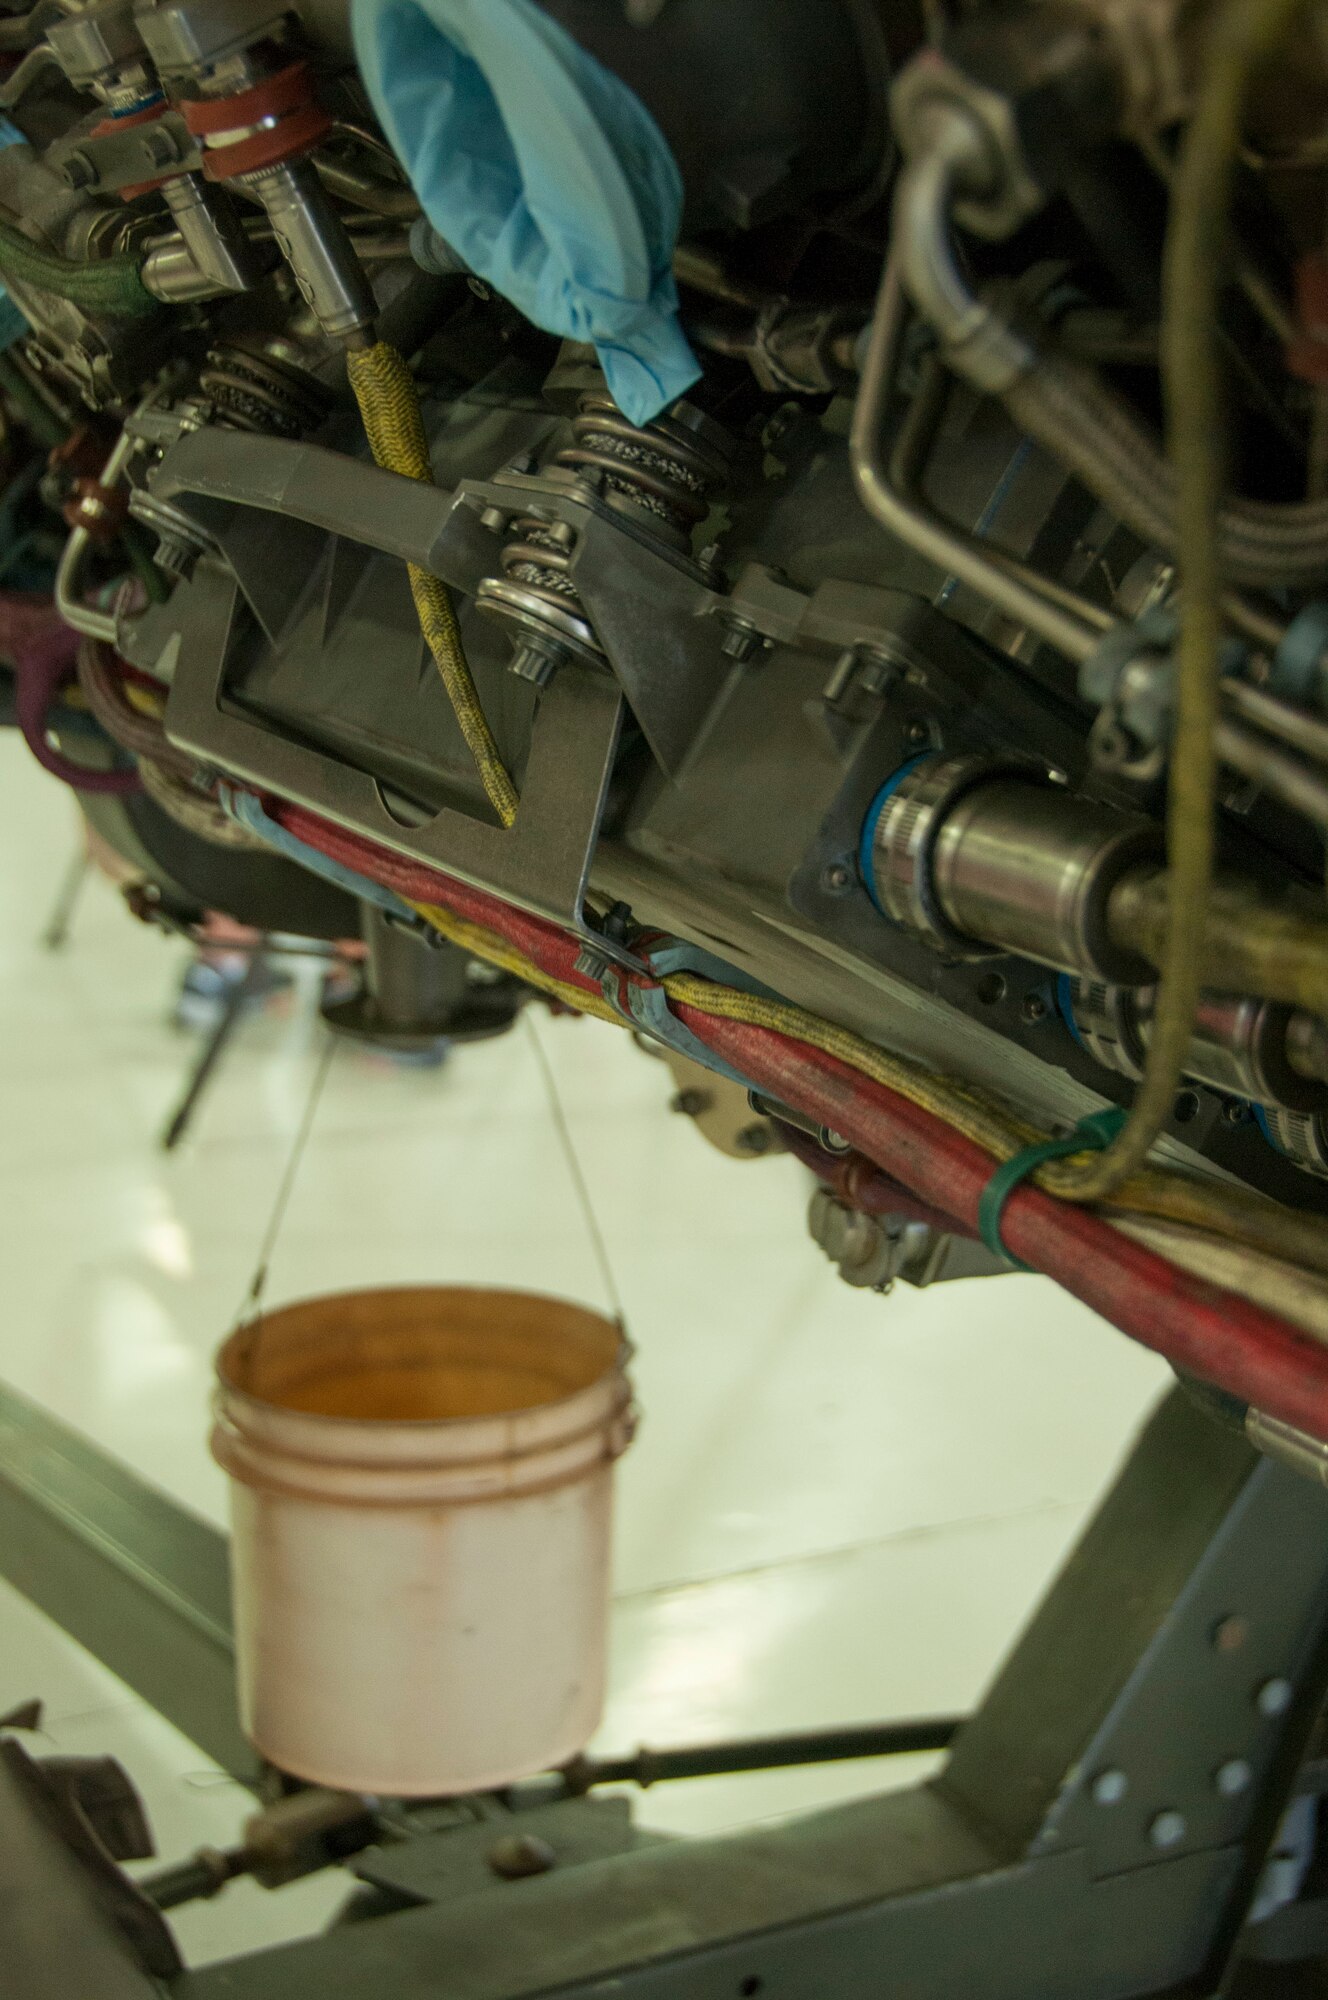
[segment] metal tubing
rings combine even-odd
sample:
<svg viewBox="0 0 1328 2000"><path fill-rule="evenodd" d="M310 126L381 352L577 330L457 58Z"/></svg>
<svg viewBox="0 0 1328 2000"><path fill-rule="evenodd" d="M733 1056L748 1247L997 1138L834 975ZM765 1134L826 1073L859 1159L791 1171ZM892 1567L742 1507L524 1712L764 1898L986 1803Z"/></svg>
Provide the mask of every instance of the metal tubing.
<svg viewBox="0 0 1328 2000"><path fill-rule="evenodd" d="M1224 699L1242 718L1270 735L1275 736L1312 759L1328 765L1328 724L1289 705L1246 681L1228 680L1224 685Z"/></svg>
<svg viewBox="0 0 1328 2000"><path fill-rule="evenodd" d="M605 1784L630 1783L645 1788L657 1783L877 1757L936 1752L948 1749L964 1722L962 1717L947 1716L900 1722L841 1727L833 1729L662 1750L643 1748L623 1758L578 1760L566 1773L570 1790L580 1793Z"/></svg>
<svg viewBox="0 0 1328 2000"><path fill-rule="evenodd" d="M900 426L889 461L889 478L898 494L921 512L929 512L938 523L942 519L927 503L921 490L921 480L945 406L948 374L939 357L933 356L923 367L922 380L910 410ZM944 523L953 535L991 565L1105 636L1118 622L1111 611L1055 579L1040 573L1027 563L951 523Z"/></svg>
<svg viewBox="0 0 1328 2000"><path fill-rule="evenodd" d="M1324 777L1236 721L1226 720L1219 723L1215 739L1221 760L1291 810L1302 814L1322 828L1328 828L1328 777Z"/></svg>
<svg viewBox="0 0 1328 2000"><path fill-rule="evenodd" d="M118 643L119 625L115 614L97 610L83 602L81 587L82 566L91 539L84 528L77 525L71 531L61 556L56 575L53 594L56 608L65 624L81 634L114 646ZM100 483L107 488L117 486L135 447L136 440L124 429L104 466Z"/></svg>
<svg viewBox="0 0 1328 2000"><path fill-rule="evenodd" d="M973 293L956 261L950 225L953 196L963 177L984 162L983 140L970 119L957 110L935 122L931 145L902 173L894 202L892 242L900 246L902 285L924 318L937 330L948 358L965 378L987 393L1002 394L1038 366L1038 350Z"/></svg>
<svg viewBox="0 0 1328 2000"><path fill-rule="evenodd" d="M868 343L850 437L850 457L856 488L866 509L882 527L1069 658L1079 663L1094 651L1102 635L1092 626L1052 604L1038 591L991 560L967 538L956 533L899 492L890 481L883 459L882 429L905 319L905 303L897 241L887 258Z"/></svg>

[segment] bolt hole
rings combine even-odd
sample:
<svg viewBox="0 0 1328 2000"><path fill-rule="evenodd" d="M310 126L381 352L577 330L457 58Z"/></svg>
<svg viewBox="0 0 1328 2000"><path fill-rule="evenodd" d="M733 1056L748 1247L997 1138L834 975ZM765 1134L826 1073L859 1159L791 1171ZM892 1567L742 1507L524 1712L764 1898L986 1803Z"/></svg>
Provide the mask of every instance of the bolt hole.
<svg viewBox="0 0 1328 2000"><path fill-rule="evenodd" d="M752 1996L759 1995L764 1989L764 1982L760 1976L753 1974L743 1979L738 1987L738 1991L741 1996Z"/></svg>
<svg viewBox="0 0 1328 2000"><path fill-rule="evenodd" d="M1004 998L1007 990L1007 983L1004 977L998 973L991 972L982 976L977 985L977 997L982 1004L988 1006L995 1005Z"/></svg>
<svg viewBox="0 0 1328 2000"><path fill-rule="evenodd" d="M1201 1108L1201 1100L1195 1091L1186 1090L1179 1093L1175 1102L1174 1113L1175 1122L1179 1124L1188 1124L1197 1117Z"/></svg>

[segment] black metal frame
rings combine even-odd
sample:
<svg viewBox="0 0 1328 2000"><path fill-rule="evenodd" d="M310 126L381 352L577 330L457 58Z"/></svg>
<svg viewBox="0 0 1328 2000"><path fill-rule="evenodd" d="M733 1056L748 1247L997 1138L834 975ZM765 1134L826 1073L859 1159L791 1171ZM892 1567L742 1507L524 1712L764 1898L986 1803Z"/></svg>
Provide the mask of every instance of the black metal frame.
<svg viewBox="0 0 1328 2000"><path fill-rule="evenodd" d="M1132 1995L1211 1995L1224 1990L1268 1853L1292 1791L1319 1784L1304 1755L1328 1684L1328 1493L1271 1462L1177 1390L1151 1420L1125 1469L935 1782L719 1840L645 1842L591 1801L570 1800L506 1822L536 1828L561 1864L532 1880L502 1881L482 1864L495 1836L492 1821L430 1833L360 1856L353 1865L377 1911L316 1939L180 1975L168 1987L175 2000L342 2000L389 1993L397 2000L600 2000L724 2000L761 1993L771 2000L1123 2000ZM39 1505L32 1478L16 1500L12 1467L0 1482L0 1565L103 1652L76 1581L88 1578L92 1550L48 1529L42 1561L15 1562L14 1507ZM163 1644L182 1668L194 1643L138 1578L121 1627L148 1612L154 1643L136 1642L162 1704L178 1721L188 1705L161 1666ZM1328 1926L1312 1902L1284 1913L1278 1955L1328 1952ZM194 1734L218 1739L195 1713Z"/></svg>

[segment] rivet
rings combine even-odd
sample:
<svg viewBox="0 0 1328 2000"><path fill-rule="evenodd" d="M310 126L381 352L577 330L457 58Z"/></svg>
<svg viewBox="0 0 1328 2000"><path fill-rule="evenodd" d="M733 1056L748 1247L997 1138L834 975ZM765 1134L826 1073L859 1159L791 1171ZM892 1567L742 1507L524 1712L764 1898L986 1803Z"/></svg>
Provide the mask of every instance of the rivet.
<svg viewBox="0 0 1328 2000"><path fill-rule="evenodd" d="M1256 1695L1256 1705L1259 1713L1265 1717L1272 1718L1284 1714L1291 1704L1293 1693L1292 1683L1284 1677L1274 1677L1264 1682L1258 1689Z"/></svg>
<svg viewBox="0 0 1328 2000"><path fill-rule="evenodd" d="M508 1835L497 1842L488 1857L490 1869L504 1879L518 1880L547 1872L556 1865L556 1853L546 1841L532 1834Z"/></svg>
<svg viewBox="0 0 1328 2000"><path fill-rule="evenodd" d="M1214 1781L1217 1791L1223 1796L1234 1797L1246 1790L1252 1779L1252 1768L1245 1759L1233 1758L1223 1763L1215 1772Z"/></svg>
<svg viewBox="0 0 1328 2000"><path fill-rule="evenodd" d="M1225 1617L1212 1629L1211 1642L1216 1651L1227 1654L1237 1651L1244 1645L1249 1633L1248 1621L1241 1616L1233 1614Z"/></svg>
<svg viewBox="0 0 1328 2000"><path fill-rule="evenodd" d="M1099 1773L1092 1783L1091 1796L1096 1804L1106 1807L1113 1806L1121 1802L1128 1792L1128 1778L1123 1770L1112 1768Z"/></svg>
<svg viewBox="0 0 1328 2000"><path fill-rule="evenodd" d="M1183 1814L1173 1809L1167 1809L1155 1815L1149 1826L1149 1838L1154 1846L1160 1848L1170 1848L1184 1840L1187 1832L1187 1823Z"/></svg>

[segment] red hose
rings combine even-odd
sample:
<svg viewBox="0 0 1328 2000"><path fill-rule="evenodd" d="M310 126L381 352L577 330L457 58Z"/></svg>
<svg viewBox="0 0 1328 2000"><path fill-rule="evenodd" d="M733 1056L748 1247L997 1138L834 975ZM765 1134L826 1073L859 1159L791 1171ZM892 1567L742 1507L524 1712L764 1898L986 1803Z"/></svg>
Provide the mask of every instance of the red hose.
<svg viewBox="0 0 1328 2000"><path fill-rule="evenodd" d="M1005 1208L1003 1235L1008 1249L1177 1367L1215 1382L1233 1395L1321 1438L1328 1438L1328 1349L1250 1302L1183 1272L1080 1207L1057 1201L1025 1182L1011 1196ZM762 1029L714 1018L686 1005L674 1009L686 1026L726 1060L799 1110L831 1126L930 1203L975 1226L979 1198L994 1168L985 1151L934 1117L820 1052Z"/></svg>
<svg viewBox="0 0 1328 2000"><path fill-rule="evenodd" d="M1328 1441L1328 1349L1253 1303L1192 1276L1125 1236L1088 1210L1057 1201L1025 1182L1010 1197L1004 1212L1003 1237L1012 1254L1053 1279L1127 1334L1183 1369L1317 1437ZM677 1003L673 1011L689 1031L764 1092L835 1131L922 1202L976 1235L978 1199L995 1168L990 1156L942 1120L817 1049L767 1028L726 1020ZM569 934L420 864L395 856L298 808L275 803L274 817L305 842L418 902L437 902L505 937L547 973L594 993L595 983L575 969L579 946Z"/></svg>

